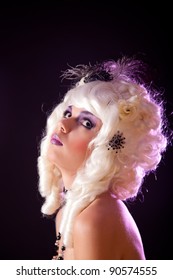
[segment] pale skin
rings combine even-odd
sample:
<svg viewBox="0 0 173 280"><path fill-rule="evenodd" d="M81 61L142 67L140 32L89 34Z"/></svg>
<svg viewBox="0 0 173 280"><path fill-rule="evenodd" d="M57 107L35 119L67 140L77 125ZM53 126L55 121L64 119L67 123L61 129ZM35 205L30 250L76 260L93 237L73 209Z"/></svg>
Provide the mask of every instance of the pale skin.
<svg viewBox="0 0 173 280"><path fill-rule="evenodd" d="M67 248L64 255L64 260L145 260L145 254L140 234L134 220L123 202L112 197L110 193L107 192L100 195L87 207L76 217L74 225L72 238L73 238L73 248ZM62 213L58 212L56 219L56 232L58 233Z"/></svg>
<svg viewBox="0 0 173 280"><path fill-rule="evenodd" d="M124 203L112 196L109 190L96 197L93 202L92 202L76 216L72 233L73 246L70 248L67 247L64 253L64 259L67 260L137 260L145 260L145 255L140 234L133 218ZM49 152L49 158L61 171L64 184L69 190L77 171L85 162L91 151L88 150L88 144L98 133L102 125L101 120L92 115L88 114L83 108L77 108L72 106L69 111L65 112L64 116L58 124L55 132L63 144L64 145L50 145ZM56 217L56 232L58 233L62 215L63 207L58 213ZM60 246L62 245L63 239L60 242Z"/></svg>

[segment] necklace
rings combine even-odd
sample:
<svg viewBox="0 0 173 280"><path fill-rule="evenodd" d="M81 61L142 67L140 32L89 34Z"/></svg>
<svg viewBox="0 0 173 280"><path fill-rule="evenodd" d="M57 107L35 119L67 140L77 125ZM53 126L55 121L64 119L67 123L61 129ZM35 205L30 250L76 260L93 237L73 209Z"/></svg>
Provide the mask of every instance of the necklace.
<svg viewBox="0 0 173 280"><path fill-rule="evenodd" d="M63 188L63 192L65 195L68 191L68 188L67 190L64 186Z"/></svg>
<svg viewBox="0 0 173 280"><path fill-rule="evenodd" d="M52 257L54 258L51 259L58 260L64 260L64 252L66 248L63 244L61 247L59 245L59 243L61 239L61 234L59 231L57 237L56 235L56 240L55 244L56 248L56 255ZM60 247L60 251L59 252L59 247Z"/></svg>
<svg viewBox="0 0 173 280"><path fill-rule="evenodd" d="M58 234L56 237L55 247L56 255L54 255L52 259L57 260L64 260L64 252L66 248L65 245L62 245L61 248L59 244L61 239L61 234L59 231ZM68 189L64 189L66 188L64 186L63 191L65 195L68 191ZM60 248L60 252L59 250Z"/></svg>

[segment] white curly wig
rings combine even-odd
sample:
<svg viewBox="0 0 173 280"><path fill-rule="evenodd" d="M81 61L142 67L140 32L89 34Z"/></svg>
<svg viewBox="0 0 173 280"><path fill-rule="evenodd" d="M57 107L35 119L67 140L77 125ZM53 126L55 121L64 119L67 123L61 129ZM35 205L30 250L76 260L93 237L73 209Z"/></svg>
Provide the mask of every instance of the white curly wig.
<svg viewBox="0 0 173 280"><path fill-rule="evenodd" d="M42 207L42 214L51 215L64 205L62 221L60 227L60 231L63 236L64 245L68 246L72 246L72 230L73 222L77 214L93 201L97 195L102 193L109 189L114 194L116 198L123 200L131 199L136 197L142 185L145 176L156 169L167 146L167 138L164 129L165 119L164 114L163 103L158 97L158 92L144 85L139 78L141 62L136 60L123 57L117 61L109 61L93 66L79 65L64 72L63 78L71 79L75 82L73 86L66 94L63 100L56 106L48 117L47 124L44 136L41 141L40 152L38 159L39 187L40 194L46 199ZM67 107L71 105L88 110L96 116L101 119L102 123L101 129L95 138L90 143L92 146L92 151L83 168L78 171L69 192L64 196L62 178L60 170L48 160L47 154L50 136L53 132ZM108 145L110 141L118 132L122 134L125 139L124 148L118 150L108 149Z"/></svg>

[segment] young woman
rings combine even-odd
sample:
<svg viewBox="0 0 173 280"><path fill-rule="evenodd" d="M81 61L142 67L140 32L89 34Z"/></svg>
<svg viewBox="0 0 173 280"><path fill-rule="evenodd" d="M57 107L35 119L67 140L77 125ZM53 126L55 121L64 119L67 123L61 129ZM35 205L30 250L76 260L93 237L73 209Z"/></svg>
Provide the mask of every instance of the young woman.
<svg viewBox="0 0 173 280"><path fill-rule="evenodd" d="M141 236L136 224L124 202L135 198L140 191L144 177L157 168L163 153L166 149L168 142L168 138L164 129L165 120L163 104L156 91L142 82L143 68L142 62L132 58L123 57L117 61L107 61L90 65L80 65L66 70L63 74L63 78L71 79L73 83L61 102L55 107L48 118L44 136L41 141L40 154L38 158L39 186L39 191L45 199L41 212L46 215L56 214L56 253L53 259L76 260L145 260L145 254Z"/></svg>

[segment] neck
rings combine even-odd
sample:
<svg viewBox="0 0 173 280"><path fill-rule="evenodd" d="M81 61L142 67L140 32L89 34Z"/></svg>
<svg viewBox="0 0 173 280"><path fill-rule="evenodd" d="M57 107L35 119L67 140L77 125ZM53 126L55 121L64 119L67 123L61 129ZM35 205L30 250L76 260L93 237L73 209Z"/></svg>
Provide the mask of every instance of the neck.
<svg viewBox="0 0 173 280"><path fill-rule="evenodd" d="M69 174L66 172L62 172L62 178L63 184L65 187L64 186L65 191L68 191L70 189L73 182L75 178L76 174Z"/></svg>

